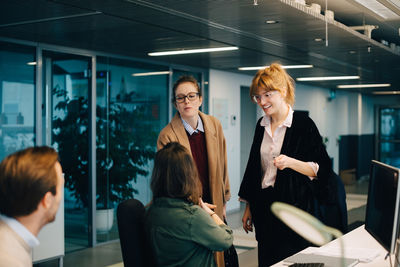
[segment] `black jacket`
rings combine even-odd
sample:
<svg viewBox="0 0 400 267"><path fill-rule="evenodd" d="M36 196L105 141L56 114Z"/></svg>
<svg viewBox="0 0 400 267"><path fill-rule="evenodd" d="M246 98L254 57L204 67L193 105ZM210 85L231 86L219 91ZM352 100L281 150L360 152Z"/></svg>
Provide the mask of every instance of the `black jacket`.
<svg viewBox="0 0 400 267"><path fill-rule="evenodd" d="M281 154L306 162L312 161L317 163L319 167L317 178L312 181L308 177L288 168L281 170L278 169L275 184L276 200L291 204L308 212L314 215L315 203L314 199L317 198L320 203L331 203L336 201L336 188L334 179L332 179L332 170L331 161L327 153L318 130L314 122L307 115L294 111L292 125L286 131L282 147ZM260 149L264 134L264 127L260 125L261 117L257 124L249 158L245 173L240 187L239 196L249 202L250 206L256 205L257 194L261 193L261 187L262 171L261 164Z"/></svg>

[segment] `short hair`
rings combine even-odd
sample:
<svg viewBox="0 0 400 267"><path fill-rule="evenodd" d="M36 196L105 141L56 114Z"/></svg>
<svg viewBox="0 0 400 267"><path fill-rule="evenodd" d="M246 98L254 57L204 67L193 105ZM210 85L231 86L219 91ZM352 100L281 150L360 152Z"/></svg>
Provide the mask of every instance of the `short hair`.
<svg viewBox="0 0 400 267"><path fill-rule="evenodd" d="M250 97L251 97L261 90L270 91L278 91L281 93L286 93L285 102L292 106L294 105L295 99L295 92L294 81L282 67L279 63L274 63L269 66L265 68L258 71L252 81L250 89Z"/></svg>
<svg viewBox="0 0 400 267"><path fill-rule="evenodd" d="M187 149L177 142L171 142L158 151L155 158L154 166L151 181L151 188L154 198L164 197L173 198L179 198L184 199L194 204L198 204L202 191L196 166L192 158Z"/></svg>
<svg viewBox="0 0 400 267"><path fill-rule="evenodd" d="M193 84L197 90L198 94L199 92L199 97L203 96L198 82L193 76L189 75L183 75L174 83L172 93L172 102L176 102L175 101L176 96L175 95L177 88L180 84L188 82Z"/></svg>
<svg viewBox="0 0 400 267"><path fill-rule="evenodd" d="M38 205L46 193L50 192L55 195L58 180L55 165L58 160L58 154L54 149L46 146L32 147L14 153L6 157L0 164L0 213L10 217L27 216L36 210Z"/></svg>

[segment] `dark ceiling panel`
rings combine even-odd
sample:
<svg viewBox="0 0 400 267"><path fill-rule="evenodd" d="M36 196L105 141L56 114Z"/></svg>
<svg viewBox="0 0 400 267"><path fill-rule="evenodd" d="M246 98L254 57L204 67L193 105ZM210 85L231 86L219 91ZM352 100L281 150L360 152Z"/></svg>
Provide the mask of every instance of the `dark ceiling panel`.
<svg viewBox="0 0 400 267"><path fill-rule="evenodd" d="M0 12L0 36L125 55L148 60L158 60L162 62L206 68L212 68L250 74L256 73L238 71L237 67L265 65L277 61L285 65L298 64L313 64L315 68L288 71L294 77L350 75L360 75L362 79L346 83L392 83L392 89L400 89L400 54L361 34L348 29L345 25L357 25L361 10L345 0L335 0L331 8L337 8L336 18L343 18L342 23L328 23L328 39L329 45L325 47L325 41L315 42L315 38L325 38L326 24L321 15L310 15L279 0L259 1L259 6L254 6L252 0L220 0L216 1L140 0L3 0ZM215 47L220 46L238 46L240 50L227 52L160 57L155 58L147 56L148 52L168 50ZM393 34L395 28L400 26L399 21L381 22L384 29L389 29L386 37L384 32L379 35L400 45L399 33ZM342 82L334 81L306 83L331 88ZM372 23L380 22L374 17L367 14L363 17ZM265 24L266 19L278 20L278 24ZM342 3L347 8L342 8L338 3ZM326 2L320 0L315 3Z"/></svg>

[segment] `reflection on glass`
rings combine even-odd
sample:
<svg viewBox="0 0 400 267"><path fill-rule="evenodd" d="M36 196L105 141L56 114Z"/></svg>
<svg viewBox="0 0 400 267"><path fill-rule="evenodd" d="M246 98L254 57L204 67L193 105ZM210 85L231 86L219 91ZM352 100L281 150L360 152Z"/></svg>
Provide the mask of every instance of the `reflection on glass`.
<svg viewBox="0 0 400 267"><path fill-rule="evenodd" d="M167 107L168 75L164 74L145 76L134 76L133 73L146 73L159 71L158 66L138 65L132 62L103 58L99 58L97 66L97 89L96 126L97 136L96 140L97 174L97 241L102 242L118 238L115 210L116 206L122 201L133 197L145 203L149 202L151 198L149 184L158 133L167 122Z"/></svg>
<svg viewBox="0 0 400 267"><path fill-rule="evenodd" d="M34 61L35 55L35 50L31 48L10 44L0 42L0 161L6 156L18 150L35 145L35 133L34 129L35 125L34 115L35 83L35 67L26 63Z"/></svg>
<svg viewBox="0 0 400 267"><path fill-rule="evenodd" d="M398 126L400 122L400 109L398 108L385 108L380 110L380 135L381 139L388 140L400 139L400 127L398 127Z"/></svg>
<svg viewBox="0 0 400 267"><path fill-rule="evenodd" d="M380 161L381 161L389 165L394 166L398 168L400 168L400 143L388 142L381 142L380 147Z"/></svg>
<svg viewBox="0 0 400 267"><path fill-rule="evenodd" d="M45 53L44 61L45 74L51 73L51 77L48 77L44 80L52 82L46 86L51 89L52 125L52 145L57 149L65 176L65 206L65 248L66 252L88 247L89 243L88 218L88 202L90 198L88 193L89 179L89 164L88 155L89 149L88 130L89 132L88 123L89 116L88 105L88 95L91 79L89 75L90 63L89 59L69 55L54 53Z"/></svg>

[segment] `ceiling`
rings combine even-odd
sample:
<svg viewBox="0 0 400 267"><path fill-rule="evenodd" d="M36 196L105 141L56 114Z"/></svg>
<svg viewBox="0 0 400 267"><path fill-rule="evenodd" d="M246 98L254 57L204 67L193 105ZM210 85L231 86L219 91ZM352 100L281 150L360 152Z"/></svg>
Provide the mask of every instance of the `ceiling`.
<svg viewBox="0 0 400 267"><path fill-rule="evenodd" d="M309 82L303 83L335 89L338 84L377 83L390 83L392 87L379 89L352 89L364 93L380 90L400 90L400 38L399 34L400 20L384 21L351 0L327 0L328 9L335 11L335 21L325 22L323 15L309 12L305 6L290 0L258 0L258 5L254 5L254 0L90 0L1 0L0 19L0 37L4 37L92 50L176 64L238 72L253 75L256 71L239 71L238 67L266 65L276 61L284 65L305 64L313 64L313 68L306 69L288 70L292 77L359 75L361 80ZM147 53L156 51L218 47L223 46L238 46L240 50L223 52L157 57L149 57ZM379 25L379 29L372 30L372 39L361 33L353 30L346 26L358 26L365 24ZM308 0L306 4L317 3L325 10L326 0ZM382 39L399 46L395 50L381 43ZM278 24L266 24L265 20L277 20ZM324 41L316 42L315 38L320 38ZM328 30L326 47L326 24Z"/></svg>

